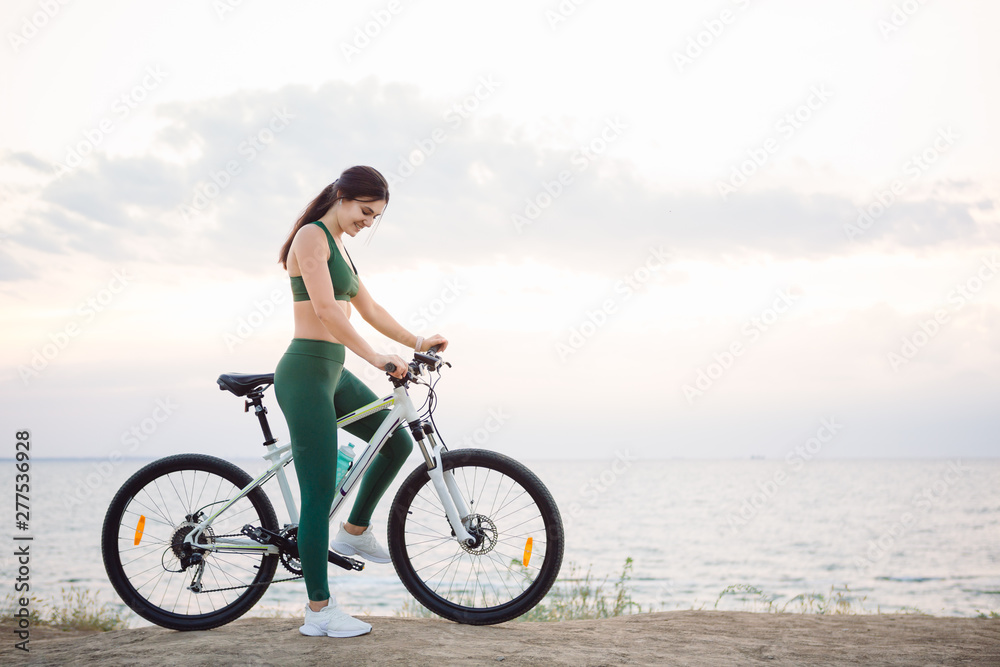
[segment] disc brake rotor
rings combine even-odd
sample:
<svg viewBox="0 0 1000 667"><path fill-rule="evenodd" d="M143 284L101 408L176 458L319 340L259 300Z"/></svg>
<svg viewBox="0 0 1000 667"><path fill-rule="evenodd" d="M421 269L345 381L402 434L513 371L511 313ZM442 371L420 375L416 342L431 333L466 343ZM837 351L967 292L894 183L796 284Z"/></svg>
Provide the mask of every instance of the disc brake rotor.
<svg viewBox="0 0 1000 667"><path fill-rule="evenodd" d="M470 546L461 543L461 547L468 553L476 555L482 555L488 553L493 550L496 545L498 534L496 527L493 521L486 516L475 514L470 517L467 529L470 534L476 539L476 545Z"/></svg>

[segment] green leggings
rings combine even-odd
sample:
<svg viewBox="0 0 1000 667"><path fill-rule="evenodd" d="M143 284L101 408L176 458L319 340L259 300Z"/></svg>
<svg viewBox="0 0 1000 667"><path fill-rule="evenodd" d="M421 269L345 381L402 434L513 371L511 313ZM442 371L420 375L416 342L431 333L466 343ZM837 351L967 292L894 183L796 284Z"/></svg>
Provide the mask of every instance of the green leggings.
<svg viewBox="0 0 1000 667"><path fill-rule="evenodd" d="M298 539L300 559L309 599L317 602L329 598L327 574L330 509L336 493L337 433L337 417L351 412L378 399L374 392L343 366L345 355L345 345L314 339L293 338L275 370L274 384L275 396L288 426L301 499ZM362 479L356 500L348 521L356 526L368 526L375 507L412 450L413 440L403 428L397 428L373 461ZM346 431L369 442L389 413L379 411L345 427Z"/></svg>

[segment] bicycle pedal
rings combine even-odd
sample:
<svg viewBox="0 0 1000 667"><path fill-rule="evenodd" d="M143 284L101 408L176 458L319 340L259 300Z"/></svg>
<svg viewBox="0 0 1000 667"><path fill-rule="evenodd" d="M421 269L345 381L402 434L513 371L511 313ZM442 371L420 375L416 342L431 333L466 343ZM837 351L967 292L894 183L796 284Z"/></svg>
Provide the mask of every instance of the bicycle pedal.
<svg viewBox="0 0 1000 667"><path fill-rule="evenodd" d="M365 562L344 556L329 549L328 554L328 561L344 569L349 570L362 571L365 566Z"/></svg>

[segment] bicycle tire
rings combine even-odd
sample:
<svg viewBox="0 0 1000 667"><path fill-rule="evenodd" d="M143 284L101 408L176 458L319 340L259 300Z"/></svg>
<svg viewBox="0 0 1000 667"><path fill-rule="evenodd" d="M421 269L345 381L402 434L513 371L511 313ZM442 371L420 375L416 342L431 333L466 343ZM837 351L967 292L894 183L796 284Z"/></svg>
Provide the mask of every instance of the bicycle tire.
<svg viewBox="0 0 1000 667"><path fill-rule="evenodd" d="M481 545L474 549L462 547L454 538L424 465L413 471L398 490L391 507L388 528L388 547L396 572L406 588L420 604L439 616L462 624L485 625L505 622L528 612L544 598L558 575L564 551L564 533L560 513L550 493L541 481L524 465L504 455L489 450L461 449L442 453L444 471L451 471L485 536ZM510 505L526 494L538 511L538 517L525 520L520 509L511 510ZM495 581L482 584L479 573L479 567L492 567L502 581L505 592ZM445 569L438 580L432 569L448 558L447 568L456 567L450 585L443 591L449 569ZM524 590L510 592L507 576L523 577ZM455 590L454 583L463 567L470 571L466 581ZM491 484L496 484L492 505L488 508ZM532 555L541 560L541 565L530 568ZM510 480L500 507L497 499L507 484ZM490 604L488 596L497 595L496 604ZM522 555L522 567L517 564L517 555ZM483 598L482 604L475 600L480 592ZM515 527L521 532L517 535L511 534ZM497 482L490 482L495 471ZM438 545L425 548L427 542ZM517 494L509 503L511 493ZM426 535L432 540L421 541Z"/></svg>
<svg viewBox="0 0 1000 667"><path fill-rule="evenodd" d="M273 577L278 561L276 555L204 552L205 567L203 581L211 588L245 583L250 585L237 593L195 593L185 589L185 581L190 582L195 568L182 568L178 557L179 541L192 523L185 519L223 501L253 480L246 472L229 462L215 457L197 454L179 454L152 462L133 474L118 491L108 508L102 530L102 557L110 581L125 604L143 618L162 627L183 631L211 629L233 621L248 611L263 595ZM277 531L277 520L272 504L259 486L213 521L213 535L236 534L245 523ZM253 574L251 581L242 580L240 570ZM204 494L215 492L214 502L202 504L213 498Z"/></svg>

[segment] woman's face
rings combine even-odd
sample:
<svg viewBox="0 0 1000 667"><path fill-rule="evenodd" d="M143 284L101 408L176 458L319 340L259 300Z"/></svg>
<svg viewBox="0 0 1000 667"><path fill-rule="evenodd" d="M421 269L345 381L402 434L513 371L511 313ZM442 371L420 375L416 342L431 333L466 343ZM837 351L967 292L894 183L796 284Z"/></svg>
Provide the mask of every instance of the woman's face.
<svg viewBox="0 0 1000 667"><path fill-rule="evenodd" d="M340 206L337 217L339 225L343 231L353 237L364 228L372 226L376 218L382 214L387 202L383 199L370 201L343 199L339 201Z"/></svg>

